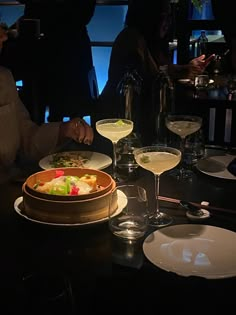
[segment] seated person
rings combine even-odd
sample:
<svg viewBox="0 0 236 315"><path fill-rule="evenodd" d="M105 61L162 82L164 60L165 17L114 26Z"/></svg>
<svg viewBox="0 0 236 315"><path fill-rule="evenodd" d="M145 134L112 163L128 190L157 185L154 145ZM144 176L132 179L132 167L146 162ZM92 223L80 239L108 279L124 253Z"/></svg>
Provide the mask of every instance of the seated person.
<svg viewBox="0 0 236 315"><path fill-rule="evenodd" d="M119 33L113 44L108 72L108 80L100 96L101 107L101 113L112 116L117 115L123 115L120 106L119 94L117 88L128 68L132 68L136 70L142 79L142 89L139 102L139 121L134 122L140 126L140 133L143 137L142 142L146 145L150 145L154 141L155 135L156 116L159 111L159 104L154 102L154 93L158 93L158 87L157 82L160 71L159 70L160 66L164 65L168 65L168 72L171 78L175 79L180 78L188 78L193 79L197 74L201 74L205 69L212 57L206 60L204 54L192 60L187 65L173 65L170 59L169 48L170 10L170 6L169 1L165 0L156 1L152 0L147 3L142 0L134 0L129 2L129 5L126 17L124 29Z"/></svg>
<svg viewBox="0 0 236 315"><path fill-rule="evenodd" d="M38 63L42 62L40 71L44 78L40 83L41 91L40 95L43 99L43 103L48 105L50 114L48 118L49 122L62 120L64 116L72 118L78 116L82 117L95 110L96 105L93 100L88 79L89 72L93 67L93 62L90 38L87 30L87 26L93 15L95 10L96 0L79 0L75 1L61 0L41 0L39 1L25 0L26 5L24 17L27 19L40 19L40 32L44 34L40 40L40 52L34 52L38 58Z"/></svg>
<svg viewBox="0 0 236 315"><path fill-rule="evenodd" d="M77 117L67 122L60 122L46 123L39 126L32 121L29 114L24 105L21 101L16 88L16 84L12 74L6 67L0 67L0 146L0 173L7 175L9 170L14 163L18 155L19 154L27 159L34 161L37 161L44 156L60 149L61 145L66 143L68 139L72 139L78 143L90 145L93 141L94 134L92 129L84 120ZM0 26L0 47L5 40L7 39L5 31ZM2 175L0 179L4 179Z"/></svg>
<svg viewBox="0 0 236 315"><path fill-rule="evenodd" d="M235 1L233 0L228 0L224 1L220 0L212 0L212 5L213 13L218 24L220 29L221 29L225 39L227 45L229 49L229 53L227 56L229 65L227 71L234 74L236 73L236 31L234 26L233 26L235 21L236 15L235 11L233 8Z"/></svg>

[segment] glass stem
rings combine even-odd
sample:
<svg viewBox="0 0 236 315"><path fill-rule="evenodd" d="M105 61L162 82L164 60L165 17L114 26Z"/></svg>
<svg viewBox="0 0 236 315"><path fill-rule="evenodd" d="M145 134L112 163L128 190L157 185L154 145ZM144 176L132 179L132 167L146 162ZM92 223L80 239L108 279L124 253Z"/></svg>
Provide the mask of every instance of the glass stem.
<svg viewBox="0 0 236 315"><path fill-rule="evenodd" d="M156 211L155 215L158 216L160 212L159 203L159 198L158 200L159 195L160 179L160 175L154 174L155 182L155 201Z"/></svg>
<svg viewBox="0 0 236 315"><path fill-rule="evenodd" d="M113 142L113 176L115 179L116 175L117 163L116 155L116 151L117 143L115 142Z"/></svg>
<svg viewBox="0 0 236 315"><path fill-rule="evenodd" d="M182 154L180 166L180 178L184 177L183 176L184 170L184 163L185 147L186 137L181 137L180 148Z"/></svg>

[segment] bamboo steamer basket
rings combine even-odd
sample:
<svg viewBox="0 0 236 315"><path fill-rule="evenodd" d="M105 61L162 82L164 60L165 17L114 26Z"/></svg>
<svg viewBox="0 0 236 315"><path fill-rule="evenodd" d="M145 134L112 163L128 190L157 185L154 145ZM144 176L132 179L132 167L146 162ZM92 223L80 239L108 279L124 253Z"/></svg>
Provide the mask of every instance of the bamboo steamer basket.
<svg viewBox="0 0 236 315"><path fill-rule="evenodd" d="M29 176L26 180L24 188L28 193L36 197L37 197L49 200L62 201L74 201L93 198L100 196L110 191L113 185L113 180L111 176L107 173L99 170L83 168L73 167L75 168L68 167L66 168L60 168L60 169L56 168L40 171ZM95 175L97 176L97 182L99 189L95 191L91 192L87 194L73 195L55 195L41 192L36 190L34 187L38 182L48 182L55 178L56 171L62 170L65 176L69 175L76 176L80 177L86 174Z"/></svg>
<svg viewBox="0 0 236 315"><path fill-rule="evenodd" d="M112 183L110 189L104 193L94 197L85 199L75 200L60 200L56 198L57 196L53 199L40 198L40 197L31 194L26 187L26 182L22 185L23 195L23 199L24 211L30 218L41 221L49 223L66 224L87 223L103 219L108 218L110 201L112 200L111 208L112 206L112 212L115 212L118 206L117 200L116 189L115 191L116 183L112 178ZM115 198L111 198L112 194L115 194Z"/></svg>

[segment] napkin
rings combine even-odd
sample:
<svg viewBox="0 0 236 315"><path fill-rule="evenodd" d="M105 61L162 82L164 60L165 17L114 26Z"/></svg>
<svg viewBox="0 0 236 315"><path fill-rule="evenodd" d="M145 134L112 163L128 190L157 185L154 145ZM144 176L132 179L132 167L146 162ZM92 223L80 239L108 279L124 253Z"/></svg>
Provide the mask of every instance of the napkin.
<svg viewBox="0 0 236 315"><path fill-rule="evenodd" d="M236 176L236 158L235 158L228 164L227 169L232 175Z"/></svg>

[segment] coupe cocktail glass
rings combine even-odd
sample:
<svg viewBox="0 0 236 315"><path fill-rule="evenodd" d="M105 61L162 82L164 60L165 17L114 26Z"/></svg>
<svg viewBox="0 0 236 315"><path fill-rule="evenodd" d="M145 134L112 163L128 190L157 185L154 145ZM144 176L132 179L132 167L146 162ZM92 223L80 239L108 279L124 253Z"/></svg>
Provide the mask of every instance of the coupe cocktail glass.
<svg viewBox="0 0 236 315"><path fill-rule="evenodd" d="M160 175L163 173L177 166L181 159L181 153L178 149L170 147L163 146L159 146L153 145L155 146L149 146L140 148L135 150L134 153L135 158L138 165L147 170L153 172L155 179L155 199L156 203L155 212L150 215L149 220L149 225L156 227L160 227L168 225L172 223L173 219L168 215L162 212L160 212L158 195L159 197Z"/></svg>
<svg viewBox="0 0 236 315"><path fill-rule="evenodd" d="M131 133L133 129L133 121L127 119L113 118L109 118L111 119L106 119L100 120L96 122L96 129L99 134L108 139L112 141L113 147L113 168L112 175L115 181L120 181L120 179L117 173L117 166L116 149L117 143L120 139L125 137Z"/></svg>
<svg viewBox="0 0 236 315"><path fill-rule="evenodd" d="M179 170L177 174L178 177L182 179L187 178L191 176L191 172L185 170L184 165L184 155L186 142L186 138L187 136L196 132L201 128L202 124L202 118L198 116L188 115L180 115L169 114L166 118L166 125L169 130L179 136L181 140L180 147L182 154L181 164Z"/></svg>

